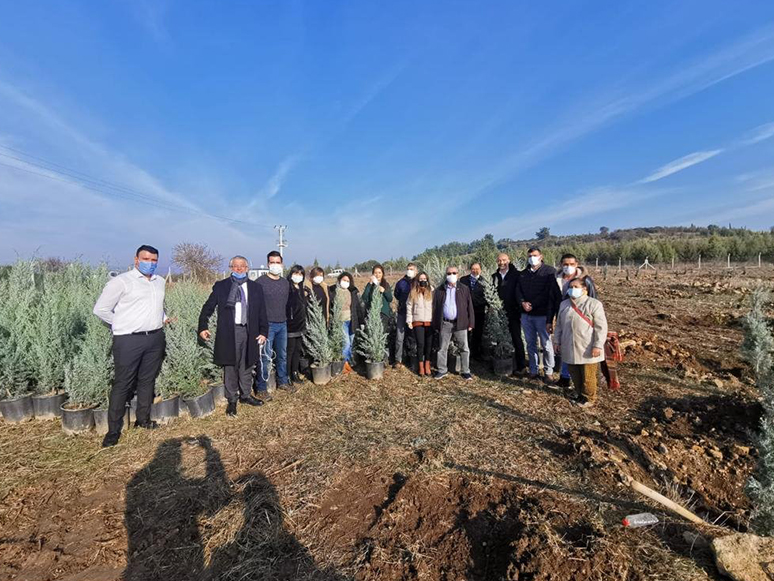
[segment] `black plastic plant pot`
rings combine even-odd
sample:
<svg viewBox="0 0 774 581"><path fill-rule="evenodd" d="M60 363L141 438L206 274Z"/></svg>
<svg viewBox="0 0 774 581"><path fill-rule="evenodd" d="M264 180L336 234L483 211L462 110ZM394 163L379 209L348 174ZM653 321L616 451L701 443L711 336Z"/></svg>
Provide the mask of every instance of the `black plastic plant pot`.
<svg viewBox="0 0 774 581"><path fill-rule="evenodd" d="M334 377L339 375L343 373L344 365L344 361L335 361L330 364L331 376Z"/></svg>
<svg viewBox="0 0 774 581"><path fill-rule="evenodd" d="M418 368L419 364L418 360L418 356L414 355L409 355L410 367L411 371L418 372Z"/></svg>
<svg viewBox="0 0 774 581"><path fill-rule="evenodd" d="M152 404L151 409L150 417L152 421L156 421L161 424L165 424L170 422L179 417L180 405L180 400L179 396L174 396L172 397Z"/></svg>
<svg viewBox="0 0 774 581"><path fill-rule="evenodd" d="M136 420L137 399L136 394L127 404L129 416L129 421L130 425L135 424Z"/></svg>
<svg viewBox="0 0 774 581"><path fill-rule="evenodd" d="M90 431L95 426L94 411L94 406L80 409L76 408L68 409L68 403L61 406L62 413L62 428L65 433L72 435L86 433Z"/></svg>
<svg viewBox="0 0 774 581"><path fill-rule="evenodd" d="M94 424L96 433L100 435L105 435L108 431L108 410L105 408L98 408L93 410Z"/></svg>
<svg viewBox="0 0 774 581"><path fill-rule="evenodd" d="M502 376L507 376L511 374L513 370L513 359L514 358L510 357L506 359L500 359L494 358L492 359L493 371L495 375Z"/></svg>
<svg viewBox="0 0 774 581"><path fill-rule="evenodd" d="M215 409L215 404L212 391L210 388L205 394L189 399L184 399L183 402L185 403L190 415L193 418L204 417L213 413Z"/></svg>
<svg viewBox="0 0 774 581"><path fill-rule="evenodd" d="M32 419L34 415L34 408L31 394L27 394L14 398L0 400L0 412L6 422L17 423Z"/></svg>
<svg viewBox="0 0 774 581"><path fill-rule="evenodd" d="M304 357L300 357L299 362L299 371L304 372L305 372L309 369L311 365L311 361L308 358Z"/></svg>
<svg viewBox="0 0 774 581"><path fill-rule="evenodd" d="M60 394L46 395L36 395L32 396L32 400L34 411L34 417L37 419L43 419L45 420L54 419L62 416L61 406L65 403L68 397L64 392Z"/></svg>
<svg viewBox="0 0 774 581"><path fill-rule="evenodd" d="M366 361L366 375L367 379L372 380L378 380L383 378L384 368L384 361L374 362Z"/></svg>
<svg viewBox="0 0 774 581"><path fill-rule="evenodd" d="M225 388L224 384L219 384L212 387L212 391L214 400L216 405L225 405L226 403L225 392Z"/></svg>
<svg viewBox="0 0 774 581"><path fill-rule="evenodd" d="M324 385L331 381L331 366L329 363L328 365L320 367L311 366L313 384L317 385Z"/></svg>

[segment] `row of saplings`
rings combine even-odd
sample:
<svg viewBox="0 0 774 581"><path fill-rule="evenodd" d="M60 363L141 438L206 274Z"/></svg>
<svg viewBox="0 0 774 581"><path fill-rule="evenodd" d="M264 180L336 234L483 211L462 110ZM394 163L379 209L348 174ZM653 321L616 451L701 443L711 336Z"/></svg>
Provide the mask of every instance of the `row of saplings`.
<svg viewBox="0 0 774 581"><path fill-rule="evenodd" d="M80 433L96 428L99 433L107 432L107 406L113 372L110 329L92 314L92 308L110 275L105 265L95 267L79 262L49 267L34 260L20 261L0 272L0 411L7 422L61 417L63 430L68 433ZM187 413L192 417L208 416L223 397L221 370L212 363L212 345L195 340L200 307L206 300L209 290L206 286L193 281L185 280L167 284L166 309L172 322L166 326L166 356L156 383L156 395L150 417L162 424ZM345 339L340 320L342 304L337 299L331 307L330 324L326 322L321 306L313 301L310 305L304 348L313 382L319 385L326 384L343 370L342 353ZM388 336L381 317L379 301L371 301L364 328L356 330L355 351L364 362L367 378L382 378ZM510 374L513 349L504 312L495 290L487 285L488 310L485 337L497 373ZM450 369L455 370L455 352L450 350ZM134 401L127 410L127 418L133 420ZM269 384L275 379L272 371Z"/></svg>

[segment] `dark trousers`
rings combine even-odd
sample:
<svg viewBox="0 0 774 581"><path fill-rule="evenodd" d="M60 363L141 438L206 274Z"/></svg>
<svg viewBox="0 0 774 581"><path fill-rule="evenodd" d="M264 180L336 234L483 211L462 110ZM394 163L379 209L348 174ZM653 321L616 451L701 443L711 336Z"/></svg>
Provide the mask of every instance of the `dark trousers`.
<svg viewBox="0 0 774 581"><path fill-rule="evenodd" d="M475 359L480 359L482 354L482 348L481 350L485 321L485 309L474 309L475 323L473 330L469 332L469 341L471 352L471 357Z"/></svg>
<svg viewBox="0 0 774 581"><path fill-rule="evenodd" d="M113 338L113 354L115 369L113 386L109 397L108 428L111 433L120 434L124 421L126 404L135 392L137 396L136 420L140 424L150 422L150 413L154 395L155 380L160 370L165 352L165 338L163 330L149 335L120 335Z"/></svg>
<svg viewBox="0 0 774 581"><path fill-rule="evenodd" d="M414 335L417 345L417 353L418 361L431 361L433 342L433 336L434 332L431 326L414 325L413 330Z"/></svg>
<svg viewBox="0 0 774 581"><path fill-rule="evenodd" d="M289 366L289 372L291 380L299 374L301 352L303 344L303 336L295 337L291 337L289 336L287 340L287 359Z"/></svg>
<svg viewBox="0 0 774 581"><path fill-rule="evenodd" d="M514 348L514 360L517 372L526 368L526 361L524 343L523 344L520 316L518 313L514 315L508 316L509 328Z"/></svg>
<svg viewBox="0 0 774 581"><path fill-rule="evenodd" d="M240 397L245 398L251 396L251 388L253 380L252 372L253 366L247 366L248 336L247 326L239 325L235 325L235 339L236 365L228 365L224 366L224 375L225 395L228 402L236 402Z"/></svg>

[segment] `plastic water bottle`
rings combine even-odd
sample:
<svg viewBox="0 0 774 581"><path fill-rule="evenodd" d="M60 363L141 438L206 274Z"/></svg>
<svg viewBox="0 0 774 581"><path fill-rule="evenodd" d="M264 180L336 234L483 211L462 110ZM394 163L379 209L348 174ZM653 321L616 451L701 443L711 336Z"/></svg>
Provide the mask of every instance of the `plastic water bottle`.
<svg viewBox="0 0 774 581"><path fill-rule="evenodd" d="M650 513L640 513L626 516L623 520L623 526L631 528L636 528L653 525L658 523L658 518L654 515Z"/></svg>

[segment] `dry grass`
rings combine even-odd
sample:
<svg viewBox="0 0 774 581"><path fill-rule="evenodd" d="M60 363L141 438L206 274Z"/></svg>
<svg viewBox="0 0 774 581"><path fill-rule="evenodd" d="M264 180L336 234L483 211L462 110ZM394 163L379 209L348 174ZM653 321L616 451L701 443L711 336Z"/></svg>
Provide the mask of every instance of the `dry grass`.
<svg viewBox="0 0 774 581"><path fill-rule="evenodd" d="M589 549L569 548L567 538L538 521L531 523L557 554L584 560L588 551L605 552L614 569L589 573L589 578L651 579L707 578L706 557L676 550L671 538L682 523L666 520L660 531L641 531L636 540L618 526L621 517L639 501L625 489L597 480L578 460L568 434L585 431L600 436L648 420L638 408L645 397L677 397L710 393L745 393L746 388L718 388L676 379L674 372L655 361L625 368L623 392L602 391L600 405L589 412L574 407L560 394L524 380L499 380L479 366L476 381L421 379L406 370L388 371L383 382L369 382L358 376L341 377L326 386L305 385L296 395L280 394L264 408L241 407L238 418L226 419L221 408L209 418L180 420L158 431L128 430L117 447L102 451L97 436L66 437L56 421L0 426L0 500L0 575L18 575L25 562L29 571L46 570L37 578L61 578L90 566L112 567L120 573L127 561L126 546L133 543L132 510L144 498L138 534L153 537L153 547L142 545L127 560L166 571L165 580L183 578L182 571L196 571L201 578L238 579L280 578L309 579L373 578L364 566L370 561L404 559L417 563L432 563L443 558L434 547L408 535L401 539L404 555L390 553L376 538L349 547L333 546L319 517L327 493L346 486L352 474L403 474L408 478L440 482L459 476L490 486L510 487L525 499L548 495L570 506L584 507L595 530L606 532L590 541ZM649 313L671 310L698 316L707 305L736 318L743 307L736 295L715 294L660 297L658 306L638 301L631 291L632 282L612 279L598 282L609 297L608 308L616 325L646 332L671 333ZM79 520L100 530L60 558L55 568L29 557L39 545L40 557L51 544L63 547L79 529ZM736 339L737 330L707 328L700 356L710 358ZM166 530L170 521L199 538L172 557L162 548L181 540ZM669 322L674 343L688 343L697 332L696 327ZM636 282L646 298L666 285L644 277ZM670 482L660 488L671 498L686 503L685 488ZM401 518L397 508L383 518ZM218 458L207 457L208 446ZM171 558L177 569L166 569ZM365 493L353 486L353 496Z"/></svg>

